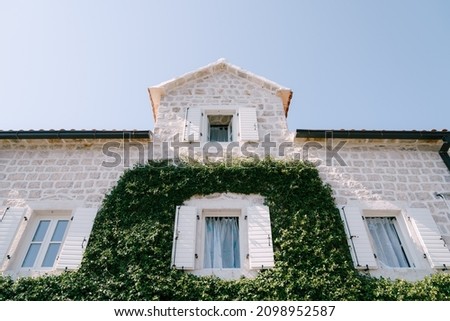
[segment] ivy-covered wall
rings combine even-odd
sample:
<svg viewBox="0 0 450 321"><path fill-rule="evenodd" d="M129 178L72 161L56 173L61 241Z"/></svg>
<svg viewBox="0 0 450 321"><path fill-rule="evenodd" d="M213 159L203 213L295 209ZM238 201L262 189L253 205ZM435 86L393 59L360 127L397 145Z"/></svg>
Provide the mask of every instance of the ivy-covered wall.
<svg viewBox="0 0 450 321"><path fill-rule="evenodd" d="M315 166L301 162L279 162L269 160L258 162L243 162L232 166L223 164L184 164L170 165L163 162L154 162L126 171L112 191L106 197L96 219L88 247L81 268L75 272L66 272L60 275L35 278L22 278L15 281L8 278L0 278L0 300L446 300L450 299L450 274L439 273L416 283L372 278L359 274L353 267L340 215L334 204L330 188L322 183ZM212 277L199 277L170 268L170 264L175 207L195 195L205 195L225 192L263 195L270 209L276 267L262 272L255 278L227 281Z"/></svg>

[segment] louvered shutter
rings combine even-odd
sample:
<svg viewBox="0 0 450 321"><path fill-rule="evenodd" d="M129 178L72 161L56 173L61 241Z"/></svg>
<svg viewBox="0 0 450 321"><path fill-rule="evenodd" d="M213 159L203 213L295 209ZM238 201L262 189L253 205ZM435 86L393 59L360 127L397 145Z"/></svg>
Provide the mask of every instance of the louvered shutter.
<svg viewBox="0 0 450 321"><path fill-rule="evenodd" d="M249 258L249 263L250 269L264 269L274 267L274 257L273 252L271 228L269 208L266 206L253 206L247 208L248 232Z"/></svg>
<svg viewBox="0 0 450 321"><path fill-rule="evenodd" d="M84 251L86 248L90 235L97 211L95 208L77 208L74 213L72 221L70 223L68 232L63 244L59 257L56 264L56 269L77 269L81 263Z"/></svg>
<svg viewBox="0 0 450 321"><path fill-rule="evenodd" d="M190 206L178 206L175 222L173 239L172 260L171 266L178 269L189 270L195 269L195 252L196 238L197 216L197 208Z"/></svg>
<svg viewBox="0 0 450 321"><path fill-rule="evenodd" d="M201 127L202 123L203 113L201 109L197 108L188 108L186 115L184 133L184 141L193 142L200 142L202 134L202 129Z"/></svg>
<svg viewBox="0 0 450 321"><path fill-rule="evenodd" d="M244 107L239 109L239 140L242 141L255 141L255 142L259 140L257 120L256 112L255 108Z"/></svg>
<svg viewBox="0 0 450 321"><path fill-rule="evenodd" d="M11 244L16 236L19 226L22 221L25 212L25 208L20 208L6 207L4 208L0 208L0 265L0 270L2 270L7 260L7 256L12 254L8 253L10 249Z"/></svg>
<svg viewBox="0 0 450 321"><path fill-rule="evenodd" d="M378 268L373 249L369 237L364 220L361 214L361 210L357 207L345 207L341 213L346 224L346 228L349 239L349 242L353 251L352 255L354 259L355 267L358 269L374 269Z"/></svg>
<svg viewBox="0 0 450 321"><path fill-rule="evenodd" d="M442 238L439 230L429 210L425 208L410 208L407 212L421 240L421 244L430 263L432 268L439 268L450 267L450 252Z"/></svg>

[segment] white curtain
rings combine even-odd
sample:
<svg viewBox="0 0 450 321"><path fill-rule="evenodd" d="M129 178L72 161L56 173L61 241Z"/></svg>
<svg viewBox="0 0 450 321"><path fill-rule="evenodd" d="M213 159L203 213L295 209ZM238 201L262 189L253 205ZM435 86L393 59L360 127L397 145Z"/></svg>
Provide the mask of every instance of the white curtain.
<svg viewBox="0 0 450 321"><path fill-rule="evenodd" d="M238 217L207 217L206 220L205 246L204 259L204 268L240 268L239 242L239 236Z"/></svg>
<svg viewBox="0 0 450 321"><path fill-rule="evenodd" d="M380 262L389 267L410 267L409 263L403 248L395 226L395 218L391 217L370 217L366 218L369 230L373 240L377 257Z"/></svg>

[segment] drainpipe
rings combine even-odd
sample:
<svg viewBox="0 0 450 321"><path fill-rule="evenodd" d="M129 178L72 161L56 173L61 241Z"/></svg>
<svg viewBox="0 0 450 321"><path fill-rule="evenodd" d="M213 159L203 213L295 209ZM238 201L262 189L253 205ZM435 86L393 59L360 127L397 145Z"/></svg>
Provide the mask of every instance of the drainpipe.
<svg viewBox="0 0 450 321"><path fill-rule="evenodd" d="M450 193L439 193L435 192L435 196L441 198L445 203L448 209L450 209L450 207L448 203L447 204L447 200L446 196L450 194Z"/></svg>
<svg viewBox="0 0 450 321"><path fill-rule="evenodd" d="M450 171L450 157L449 153L450 145L450 135L447 135L443 137L443 144L439 151L439 154L444 162L449 171Z"/></svg>

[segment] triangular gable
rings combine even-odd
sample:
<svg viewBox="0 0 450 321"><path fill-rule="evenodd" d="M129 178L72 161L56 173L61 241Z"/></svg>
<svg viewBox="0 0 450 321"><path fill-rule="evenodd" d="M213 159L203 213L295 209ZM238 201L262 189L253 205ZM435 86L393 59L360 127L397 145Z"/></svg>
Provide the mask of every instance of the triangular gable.
<svg viewBox="0 0 450 321"><path fill-rule="evenodd" d="M173 89L184 85L189 82L222 72L227 72L241 78L245 79L258 85L266 89L267 90L275 92L277 96L281 97L286 117L288 113L290 103L292 96L292 92L290 89L280 85L267 79L247 71L237 66L231 64L222 58L213 63L178 77L149 88L148 89L153 110L153 114L156 121L159 104L161 99L168 92Z"/></svg>

